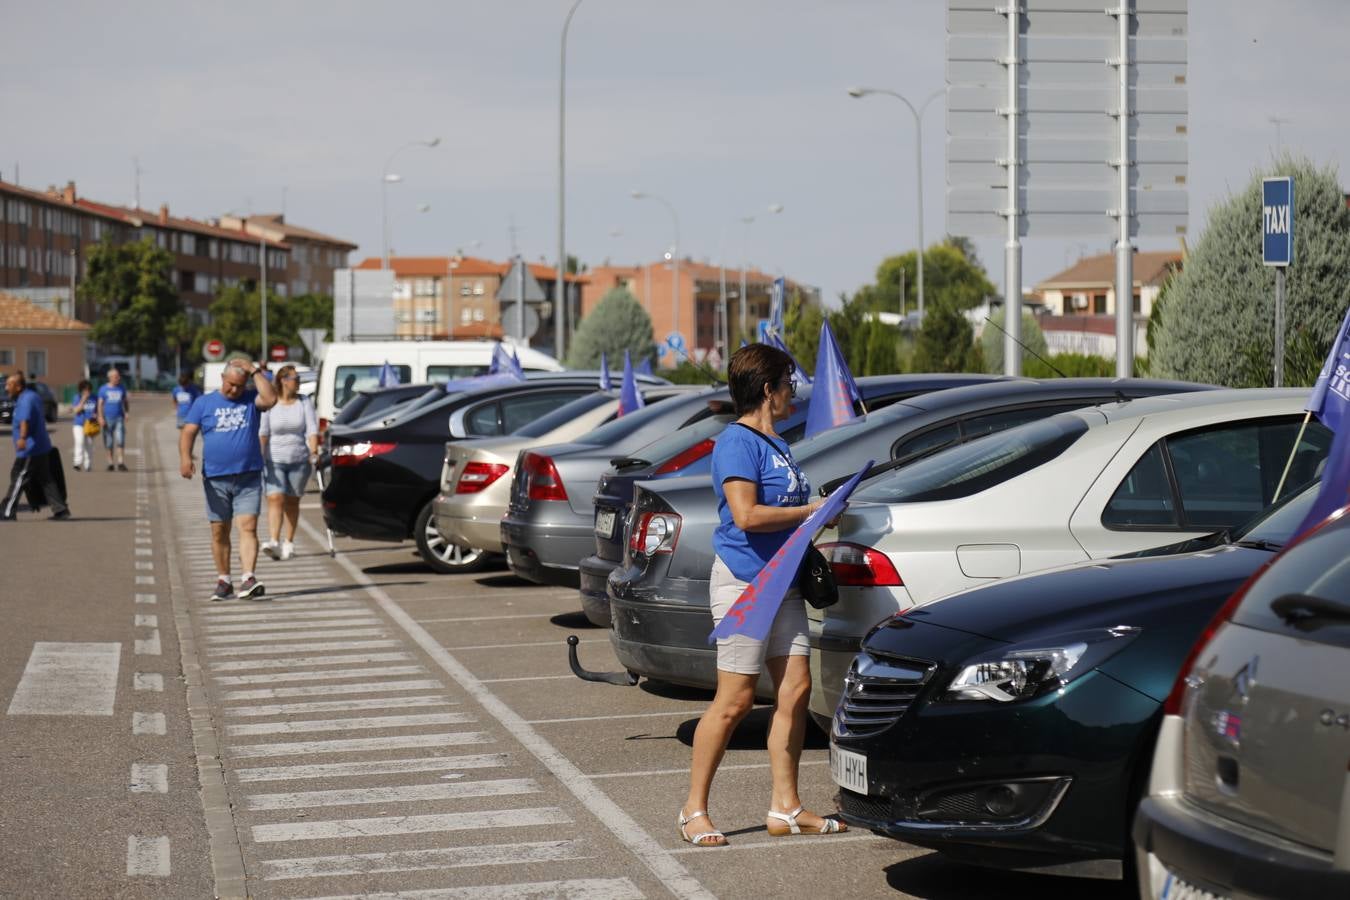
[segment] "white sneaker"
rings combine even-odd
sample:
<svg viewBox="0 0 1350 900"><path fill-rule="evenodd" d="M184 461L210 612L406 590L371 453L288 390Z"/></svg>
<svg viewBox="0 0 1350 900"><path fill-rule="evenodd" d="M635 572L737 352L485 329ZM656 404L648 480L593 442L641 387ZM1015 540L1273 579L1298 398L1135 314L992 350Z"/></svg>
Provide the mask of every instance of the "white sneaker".
<svg viewBox="0 0 1350 900"><path fill-rule="evenodd" d="M290 560L294 555L294 544L290 541L283 541L280 546L280 560Z"/></svg>
<svg viewBox="0 0 1350 900"><path fill-rule="evenodd" d="M278 546L276 542L268 540L262 542L260 550L273 560L279 559Z"/></svg>

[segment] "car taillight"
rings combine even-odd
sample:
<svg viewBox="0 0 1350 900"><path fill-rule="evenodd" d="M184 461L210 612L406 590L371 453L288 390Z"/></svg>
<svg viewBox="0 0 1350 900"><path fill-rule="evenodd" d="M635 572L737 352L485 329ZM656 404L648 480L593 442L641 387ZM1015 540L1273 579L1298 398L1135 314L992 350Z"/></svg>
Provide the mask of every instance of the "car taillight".
<svg viewBox="0 0 1350 900"><path fill-rule="evenodd" d="M673 513L648 513L640 513L630 532L629 548L633 553L649 556L659 553L672 553L676 546L682 517Z"/></svg>
<svg viewBox="0 0 1350 900"><path fill-rule="evenodd" d="M529 452L525 457L524 464L529 486L528 493L530 500L567 501L568 497L558 470L550 457Z"/></svg>
<svg viewBox="0 0 1350 900"><path fill-rule="evenodd" d="M354 466L379 455L391 452L397 447L396 443L362 441L350 444L334 444L330 453L333 466Z"/></svg>
<svg viewBox="0 0 1350 900"><path fill-rule="evenodd" d="M713 439L705 439L669 459L656 469L654 474L659 475L669 474L680 470L712 453L715 443Z"/></svg>
<svg viewBox="0 0 1350 900"><path fill-rule="evenodd" d="M468 494L480 492L497 480L510 469L506 464L475 462L471 462L465 464L455 488L455 494Z"/></svg>
<svg viewBox="0 0 1350 900"><path fill-rule="evenodd" d="M330 420L321 417L318 421L320 433L325 433L328 429L330 424Z"/></svg>
<svg viewBox="0 0 1350 900"><path fill-rule="evenodd" d="M816 546L827 559L838 585L866 587L881 586L902 586L903 582L891 560L883 553L873 548L846 542L831 542Z"/></svg>

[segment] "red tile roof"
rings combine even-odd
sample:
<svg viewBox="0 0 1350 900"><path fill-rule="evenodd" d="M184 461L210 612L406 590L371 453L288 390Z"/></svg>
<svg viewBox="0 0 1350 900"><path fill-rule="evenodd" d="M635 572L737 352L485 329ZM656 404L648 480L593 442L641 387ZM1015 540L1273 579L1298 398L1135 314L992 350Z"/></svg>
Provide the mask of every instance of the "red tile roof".
<svg viewBox="0 0 1350 900"><path fill-rule="evenodd" d="M261 214L247 217L246 221L251 224L281 231L285 237L330 244L351 250L357 249L357 245L345 240L333 237L313 230L301 227L285 222L283 214Z"/></svg>
<svg viewBox="0 0 1350 900"><path fill-rule="evenodd" d="M1089 287L1111 287L1115 282L1115 257L1113 253L1081 258L1075 265L1037 284L1037 290ZM1162 283L1171 270L1182 266L1183 256L1178 252L1154 252L1136 252L1133 259L1133 279L1135 284L1150 285Z"/></svg>
<svg viewBox="0 0 1350 900"><path fill-rule="evenodd" d="M88 331L92 326L38 306L22 298L0 291L0 332L13 331Z"/></svg>
<svg viewBox="0 0 1350 900"><path fill-rule="evenodd" d="M253 244L261 241L274 248L289 249L289 244L255 236L240 229L231 229L196 220L166 215L162 219L159 213L145 210L101 204L79 197L73 205L79 208L120 218L133 227L156 227L190 232L203 235Z"/></svg>
<svg viewBox="0 0 1350 900"><path fill-rule="evenodd" d="M444 277L452 258L445 256L421 257L390 256L390 266L398 278L427 277ZM459 259L454 271L455 277L504 276L510 269L510 262L501 263L485 259L465 256ZM529 263L529 270L538 280L551 282L556 280L556 269L542 263ZM381 259L372 257L361 261L355 268L365 270L376 270L381 268ZM584 283L590 280L586 274L569 274L565 277L568 282Z"/></svg>

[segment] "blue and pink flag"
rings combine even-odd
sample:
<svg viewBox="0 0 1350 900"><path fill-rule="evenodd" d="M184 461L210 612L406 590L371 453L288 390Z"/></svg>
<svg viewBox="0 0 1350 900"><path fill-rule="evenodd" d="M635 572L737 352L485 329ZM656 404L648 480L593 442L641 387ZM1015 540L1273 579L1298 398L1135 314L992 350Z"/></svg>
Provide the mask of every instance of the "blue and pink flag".
<svg viewBox="0 0 1350 900"><path fill-rule="evenodd" d="M853 404L861 401L861 394L826 320L821 329L814 387L809 403L804 436L809 437L856 418Z"/></svg>
<svg viewBox="0 0 1350 900"><path fill-rule="evenodd" d="M769 338L769 344L786 353L791 357L794 365L793 380L799 386L812 384L812 378L792 352L778 335L770 333Z"/></svg>
<svg viewBox="0 0 1350 900"><path fill-rule="evenodd" d="M652 367L652 362L650 356L644 356L637 366L636 370L638 374L651 376L653 374Z"/></svg>
<svg viewBox="0 0 1350 900"><path fill-rule="evenodd" d="M1334 433L1316 500L1295 534L1301 534L1319 523L1333 512L1350 502L1350 422L1346 421L1346 413L1350 406L1350 312L1347 313L1305 408Z"/></svg>
<svg viewBox="0 0 1350 900"><path fill-rule="evenodd" d="M622 416L642 408L645 404L641 394L638 389L630 352L625 349L623 375L617 416Z"/></svg>
<svg viewBox="0 0 1350 900"><path fill-rule="evenodd" d="M610 391L613 387L609 371L606 351L602 350L600 364L599 386L601 390Z"/></svg>
<svg viewBox="0 0 1350 900"><path fill-rule="evenodd" d="M524 381L523 369L513 351L508 352L504 344L499 342L495 345L488 372L489 375L503 374L512 376Z"/></svg>
<svg viewBox="0 0 1350 900"><path fill-rule="evenodd" d="M785 332L785 311L786 301L785 280L782 276L772 282L768 328L770 335L781 339Z"/></svg>
<svg viewBox="0 0 1350 900"><path fill-rule="evenodd" d="M738 633L760 641L766 637L784 597L794 585L803 559L814 534L841 513L850 496L874 464L870 459L859 471L831 494L823 505L813 513L796 529L734 603L709 636L709 643Z"/></svg>

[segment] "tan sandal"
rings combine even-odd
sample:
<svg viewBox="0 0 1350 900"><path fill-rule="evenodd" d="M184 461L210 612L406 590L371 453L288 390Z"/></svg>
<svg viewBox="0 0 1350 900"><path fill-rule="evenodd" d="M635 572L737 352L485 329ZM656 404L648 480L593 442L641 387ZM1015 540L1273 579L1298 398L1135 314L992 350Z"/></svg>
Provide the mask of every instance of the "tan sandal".
<svg viewBox="0 0 1350 900"><path fill-rule="evenodd" d="M847 825L835 819L823 818L823 823L819 826L802 826L797 823L797 817L805 810L801 805L787 813L781 813L771 810L766 813L768 818L785 822L786 826L769 823L766 827L770 836L782 836L802 834L814 835L835 834L848 831Z"/></svg>
<svg viewBox="0 0 1350 900"><path fill-rule="evenodd" d="M686 825L700 817L707 817L707 811L698 811L686 816L682 809L678 817L678 826L682 840L695 846L704 847L720 847L727 846L725 835L720 831L712 830L695 834L691 837L687 832Z"/></svg>

